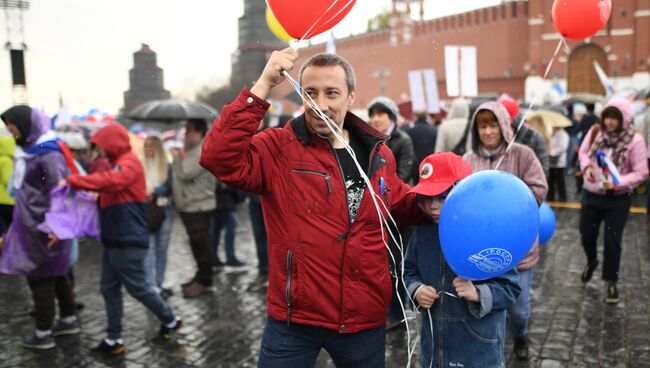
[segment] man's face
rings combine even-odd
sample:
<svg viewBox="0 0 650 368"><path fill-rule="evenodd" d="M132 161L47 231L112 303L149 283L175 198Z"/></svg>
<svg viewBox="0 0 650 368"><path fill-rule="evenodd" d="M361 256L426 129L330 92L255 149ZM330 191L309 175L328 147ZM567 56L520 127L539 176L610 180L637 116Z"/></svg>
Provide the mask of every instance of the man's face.
<svg viewBox="0 0 650 368"><path fill-rule="evenodd" d="M197 143L201 141L202 137L201 138L201 133L195 130L194 131L194 126L190 124L189 123L186 127L185 137L184 138L184 142L186 149L187 149L193 146Z"/></svg>
<svg viewBox="0 0 650 368"><path fill-rule="evenodd" d="M309 66L303 71L302 80L302 87L306 94L310 96L324 115L325 115L337 125L342 127L345 116L354 99L354 92L350 92L347 87L345 72L343 68L338 66ZM307 122L314 132L324 137L328 137L332 134L325 122L310 107L311 102L307 99L305 110L306 118Z"/></svg>
<svg viewBox="0 0 650 368"><path fill-rule="evenodd" d="M8 121L7 120L6 126L8 130L17 142L18 141L20 140L22 136L20 131L12 122Z"/></svg>
<svg viewBox="0 0 650 368"><path fill-rule="evenodd" d="M503 140L500 128L497 120L493 113L487 111L483 111L477 114L476 121L480 143L488 150L493 150L499 147Z"/></svg>
<svg viewBox="0 0 650 368"><path fill-rule="evenodd" d="M382 112L374 112L370 117L370 125L374 128L380 132L385 133L388 129L391 126L392 122L388 113Z"/></svg>

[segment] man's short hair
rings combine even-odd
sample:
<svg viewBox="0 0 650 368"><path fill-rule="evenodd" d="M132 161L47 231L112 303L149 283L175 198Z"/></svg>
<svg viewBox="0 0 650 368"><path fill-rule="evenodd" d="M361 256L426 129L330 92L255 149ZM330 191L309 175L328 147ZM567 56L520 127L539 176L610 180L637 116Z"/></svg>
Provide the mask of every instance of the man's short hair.
<svg viewBox="0 0 650 368"><path fill-rule="evenodd" d="M594 113L595 109L595 104L591 103L587 103L586 106L588 112L590 113Z"/></svg>
<svg viewBox="0 0 650 368"><path fill-rule="evenodd" d="M355 90L356 82L354 71L351 65L348 61L337 55L328 53L321 53L315 55L306 61L301 67L299 75L299 82L302 86L302 77L305 69L310 66L322 67L333 66L340 66L344 70L346 77L346 83L349 94Z"/></svg>
<svg viewBox="0 0 650 368"><path fill-rule="evenodd" d="M202 137L205 137L207 133L208 129L207 122L205 119L189 119L186 125L186 129L191 126L194 131L199 132L201 133Z"/></svg>

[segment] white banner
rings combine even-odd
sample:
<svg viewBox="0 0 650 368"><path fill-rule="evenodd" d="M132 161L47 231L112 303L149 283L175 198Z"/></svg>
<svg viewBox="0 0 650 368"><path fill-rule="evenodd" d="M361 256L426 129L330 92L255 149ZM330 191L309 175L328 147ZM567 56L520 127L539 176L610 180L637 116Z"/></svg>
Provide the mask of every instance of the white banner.
<svg viewBox="0 0 650 368"><path fill-rule="evenodd" d="M445 63L446 81L447 95L453 97L460 96L460 88L459 81L460 83L459 70L459 46L445 46Z"/></svg>
<svg viewBox="0 0 650 368"><path fill-rule="evenodd" d="M477 51L476 47L470 46L461 47L460 69L461 89L461 95L465 97L474 97L478 95L477 57Z"/></svg>
<svg viewBox="0 0 650 368"><path fill-rule="evenodd" d="M424 70L423 69L424 77L426 94L427 108L428 113L433 114L440 112L440 105L437 81L435 71L434 69L428 69Z"/></svg>
<svg viewBox="0 0 650 368"><path fill-rule="evenodd" d="M426 111L427 107L423 82L422 74L422 70L417 70L413 71L409 71L408 75L411 99L412 108L413 112L420 111Z"/></svg>

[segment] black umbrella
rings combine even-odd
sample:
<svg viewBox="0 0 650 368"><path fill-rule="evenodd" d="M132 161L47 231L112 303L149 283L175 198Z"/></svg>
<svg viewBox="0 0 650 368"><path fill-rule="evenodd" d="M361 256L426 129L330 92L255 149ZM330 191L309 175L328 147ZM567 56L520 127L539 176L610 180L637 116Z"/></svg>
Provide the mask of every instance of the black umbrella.
<svg viewBox="0 0 650 368"><path fill-rule="evenodd" d="M650 99L650 88L645 88L638 92L635 96L635 100L645 100Z"/></svg>
<svg viewBox="0 0 650 368"><path fill-rule="evenodd" d="M218 113L215 109L201 102L191 102L169 99L150 101L142 104L130 111L127 117L134 120L147 121L163 121L167 122L194 119L204 119L211 123L217 117Z"/></svg>

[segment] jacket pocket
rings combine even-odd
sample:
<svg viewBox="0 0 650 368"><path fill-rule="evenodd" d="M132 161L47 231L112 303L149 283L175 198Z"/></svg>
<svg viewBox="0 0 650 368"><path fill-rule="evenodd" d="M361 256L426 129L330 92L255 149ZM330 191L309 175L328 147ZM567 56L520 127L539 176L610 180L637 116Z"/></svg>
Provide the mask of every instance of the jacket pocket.
<svg viewBox="0 0 650 368"><path fill-rule="evenodd" d="M319 176L323 178L325 182L327 189L330 194L332 193L331 176L330 174L320 172L312 170L300 169L292 169L292 172L300 174L313 175Z"/></svg>
<svg viewBox="0 0 650 368"><path fill-rule="evenodd" d="M440 347L444 351L445 359L444 366L455 366L476 367L498 367L503 365L503 337L500 335L503 328L497 325L495 320L478 325L472 326L463 318L444 318L444 323L442 327L444 336L442 344Z"/></svg>

